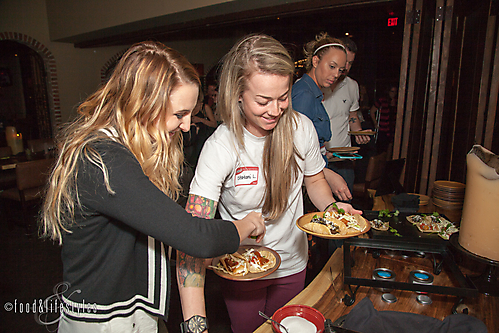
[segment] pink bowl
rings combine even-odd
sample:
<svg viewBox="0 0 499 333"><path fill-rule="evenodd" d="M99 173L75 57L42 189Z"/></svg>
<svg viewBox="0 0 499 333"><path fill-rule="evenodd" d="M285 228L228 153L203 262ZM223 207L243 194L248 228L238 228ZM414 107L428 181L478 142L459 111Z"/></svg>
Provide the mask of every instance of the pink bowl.
<svg viewBox="0 0 499 333"><path fill-rule="evenodd" d="M322 333L324 330L324 326L325 318L322 313L315 309L309 306L303 305L289 305L283 307L279 309L273 314L272 319L280 323L284 318L291 316L298 316L303 318L311 322L315 325L317 329L317 333ZM281 333L277 324L273 323L272 324L274 332Z"/></svg>

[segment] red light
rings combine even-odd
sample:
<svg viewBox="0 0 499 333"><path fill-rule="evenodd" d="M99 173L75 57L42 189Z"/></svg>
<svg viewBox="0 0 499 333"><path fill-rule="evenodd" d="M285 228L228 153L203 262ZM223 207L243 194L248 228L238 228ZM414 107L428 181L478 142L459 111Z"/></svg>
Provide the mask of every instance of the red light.
<svg viewBox="0 0 499 333"><path fill-rule="evenodd" d="M390 17L392 18L388 18L388 24L386 24L390 27L391 26L397 26L397 22L398 18L396 17Z"/></svg>

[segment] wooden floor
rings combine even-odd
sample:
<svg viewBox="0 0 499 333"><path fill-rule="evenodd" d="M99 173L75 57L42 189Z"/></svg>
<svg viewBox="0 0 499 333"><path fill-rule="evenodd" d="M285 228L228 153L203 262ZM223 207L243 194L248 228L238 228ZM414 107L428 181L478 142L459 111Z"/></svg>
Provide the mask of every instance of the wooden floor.
<svg viewBox="0 0 499 333"><path fill-rule="evenodd" d="M330 295L325 295L321 301L339 305L330 308L324 313L327 318L338 318L348 313L363 297L369 297L377 311L390 310L415 313L428 316L442 320L452 313L453 308L460 299L456 296L429 294L432 303L428 305L422 305L416 299L418 294L412 291L394 290L390 293L397 297L397 303L387 303L381 299L382 292L372 287L360 286L356 293L356 302L353 306L347 307L341 301L345 292L337 293L335 289L329 291ZM382 255L377 259L373 259L372 255L359 247L355 254L355 265L352 269L352 277L371 279L373 270L379 267L389 268L396 274L398 281L408 281L410 271L417 269L432 273L432 263L430 259L413 258L407 259L397 256ZM459 306L458 310L468 309L468 314L483 321L489 329L489 332L499 332L499 317L491 314L499 314L499 298L480 294L475 298L465 298L463 304ZM452 279L452 274L444 269L439 275L434 275L433 285L455 287L459 287L456 281ZM343 277L340 273L335 284L342 285ZM319 308L321 303L317 303Z"/></svg>

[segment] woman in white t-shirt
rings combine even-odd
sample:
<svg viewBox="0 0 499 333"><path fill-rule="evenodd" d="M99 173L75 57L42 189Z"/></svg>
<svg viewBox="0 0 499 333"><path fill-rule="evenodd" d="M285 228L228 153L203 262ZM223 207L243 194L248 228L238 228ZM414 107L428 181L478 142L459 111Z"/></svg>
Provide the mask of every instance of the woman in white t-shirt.
<svg viewBox="0 0 499 333"><path fill-rule="evenodd" d="M219 98L217 106L223 122L205 144L199 158L186 209L197 216L214 217L217 206L222 217L234 219L245 215L250 211L261 211L266 220L266 233L264 239L248 239L241 244L259 244L277 251L282 260L279 269L265 278L254 281L224 281L223 294L231 320L233 333L252 332L265 321L258 315L258 311L271 315L303 289L308 255L306 234L296 227L295 222L303 213L302 183L306 186L310 198L318 210L328 209L335 200L322 171L325 165L313 124L307 117L292 110L290 98L294 63L288 52L277 40L265 35L250 35L235 44L225 57L220 78ZM177 262L179 286L183 301L184 319L204 311L203 287L204 273L202 261L180 253ZM341 208L353 213L361 213L348 204L338 203Z"/></svg>

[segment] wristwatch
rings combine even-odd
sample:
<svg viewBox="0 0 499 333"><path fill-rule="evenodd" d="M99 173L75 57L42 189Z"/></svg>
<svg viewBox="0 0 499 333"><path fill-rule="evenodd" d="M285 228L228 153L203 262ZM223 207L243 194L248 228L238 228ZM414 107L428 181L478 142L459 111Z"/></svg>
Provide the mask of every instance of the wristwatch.
<svg viewBox="0 0 499 333"><path fill-rule="evenodd" d="M195 315L180 324L181 332L182 333L201 333L208 329L208 323L207 318L197 315Z"/></svg>

